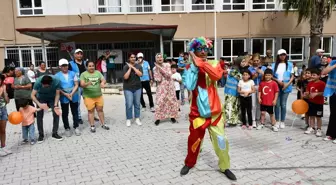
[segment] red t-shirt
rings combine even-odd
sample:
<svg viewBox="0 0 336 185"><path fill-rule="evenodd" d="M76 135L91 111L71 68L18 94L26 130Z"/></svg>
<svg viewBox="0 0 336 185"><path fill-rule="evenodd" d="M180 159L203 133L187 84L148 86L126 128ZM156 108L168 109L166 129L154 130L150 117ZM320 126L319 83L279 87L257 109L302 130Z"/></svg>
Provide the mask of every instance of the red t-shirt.
<svg viewBox="0 0 336 185"><path fill-rule="evenodd" d="M261 104L267 106L273 106L273 102L275 98L275 94L280 91L277 83L274 81L272 80L268 82L264 81L262 81L259 86L259 91L262 102Z"/></svg>
<svg viewBox="0 0 336 185"><path fill-rule="evenodd" d="M325 86L326 86L325 82L324 82L320 80L316 82L314 81L309 82L307 86L306 92L313 93L324 92ZM309 101L316 104L324 104L324 97L322 96L317 96L313 98L309 98Z"/></svg>

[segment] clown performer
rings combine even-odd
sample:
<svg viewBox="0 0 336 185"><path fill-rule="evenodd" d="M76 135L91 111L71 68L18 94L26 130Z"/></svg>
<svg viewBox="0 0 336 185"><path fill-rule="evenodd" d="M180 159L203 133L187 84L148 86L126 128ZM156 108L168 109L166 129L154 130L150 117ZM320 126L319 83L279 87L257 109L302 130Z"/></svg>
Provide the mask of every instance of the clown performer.
<svg viewBox="0 0 336 185"><path fill-rule="evenodd" d="M230 166L230 158L228 153L229 149L229 145L224 130L224 120L222 106L217 91L217 82L222 76L224 72L218 61L208 61L207 58L208 53L213 46L211 41L203 37L195 38L189 43L188 48L193 61L186 73L185 85L188 90L192 91L192 97L189 118L190 124L189 131L190 129L190 134L188 138L188 153L185 161L185 165L181 170L180 175L187 175L189 171L196 163L202 141L204 137L206 129L208 128L215 152L219 159L219 165L220 171L226 175L231 180L236 180L235 175L229 170Z"/></svg>
<svg viewBox="0 0 336 185"><path fill-rule="evenodd" d="M241 62L246 59L243 57L238 57L234 62L232 67L228 72L227 80L225 85L224 94L224 108L226 120L226 124L230 126L235 126L240 123L239 98L238 100L239 95L238 90L238 83L242 76L239 71L240 66Z"/></svg>

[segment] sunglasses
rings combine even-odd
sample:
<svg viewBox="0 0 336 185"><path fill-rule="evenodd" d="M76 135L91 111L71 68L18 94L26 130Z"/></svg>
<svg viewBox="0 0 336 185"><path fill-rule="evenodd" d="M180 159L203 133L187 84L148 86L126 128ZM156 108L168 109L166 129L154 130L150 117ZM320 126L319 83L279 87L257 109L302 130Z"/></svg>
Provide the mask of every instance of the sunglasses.
<svg viewBox="0 0 336 185"><path fill-rule="evenodd" d="M194 50L197 52L202 52L202 49L204 52L208 52L211 50L209 48L203 47L205 48L201 47L199 47Z"/></svg>

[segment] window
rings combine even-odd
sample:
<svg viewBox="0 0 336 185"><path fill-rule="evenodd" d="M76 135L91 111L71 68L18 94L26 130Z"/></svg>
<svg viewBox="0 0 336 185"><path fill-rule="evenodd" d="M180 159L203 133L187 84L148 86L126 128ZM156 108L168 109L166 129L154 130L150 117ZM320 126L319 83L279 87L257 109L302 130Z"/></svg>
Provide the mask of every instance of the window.
<svg viewBox="0 0 336 185"><path fill-rule="evenodd" d="M152 0L130 0L129 6L130 8L130 12L153 12L153 7Z"/></svg>
<svg viewBox="0 0 336 185"><path fill-rule="evenodd" d="M20 15L41 15L43 14L42 1L43 0L19 0L19 11Z"/></svg>
<svg viewBox="0 0 336 185"><path fill-rule="evenodd" d="M192 0L192 10L196 10L194 11L201 10L214 10L214 0Z"/></svg>
<svg viewBox="0 0 336 185"><path fill-rule="evenodd" d="M214 39L211 39L213 46L213 47L208 54L208 58L213 59L217 58L213 55L216 54L214 52L216 48Z"/></svg>
<svg viewBox="0 0 336 185"><path fill-rule="evenodd" d="M262 10L275 9L275 0L252 0L252 9L255 10Z"/></svg>
<svg viewBox="0 0 336 185"><path fill-rule="evenodd" d="M281 47L287 51L289 58L289 60L294 61L303 61L304 49L304 39L302 38L283 38L281 42Z"/></svg>
<svg viewBox="0 0 336 185"><path fill-rule="evenodd" d="M186 0L161 0L161 10L164 12L169 12L184 11L184 1Z"/></svg>
<svg viewBox="0 0 336 185"><path fill-rule="evenodd" d="M186 52L187 50L187 45L189 41L187 40L176 40L174 41L166 41L163 43L164 47L164 54L168 55L166 56L168 57L176 59L179 57L179 53L182 52Z"/></svg>
<svg viewBox="0 0 336 185"><path fill-rule="evenodd" d="M98 13L106 13L121 12L121 0L98 0Z"/></svg>
<svg viewBox="0 0 336 185"><path fill-rule="evenodd" d="M258 53L262 56L265 56L267 50L271 50L273 55L274 53L274 39L252 39L252 53L255 54L253 53Z"/></svg>
<svg viewBox="0 0 336 185"><path fill-rule="evenodd" d="M332 54L332 37L323 37L321 38L320 47L321 49L325 50L324 56L325 55L331 56Z"/></svg>
<svg viewBox="0 0 336 185"><path fill-rule="evenodd" d="M245 4L246 6L245 2L246 4L245 0L221 0L223 1L223 4L222 8L224 11L235 10L245 10Z"/></svg>
<svg viewBox="0 0 336 185"><path fill-rule="evenodd" d="M246 43L245 39L223 39L222 42L222 57L224 57L226 61L233 61L233 59L241 55L245 52L246 47Z"/></svg>

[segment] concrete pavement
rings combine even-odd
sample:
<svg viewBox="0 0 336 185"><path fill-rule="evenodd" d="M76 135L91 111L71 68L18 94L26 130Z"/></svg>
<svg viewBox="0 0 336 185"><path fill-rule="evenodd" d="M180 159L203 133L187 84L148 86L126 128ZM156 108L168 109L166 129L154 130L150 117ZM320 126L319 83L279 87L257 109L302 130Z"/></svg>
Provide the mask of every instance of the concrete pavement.
<svg viewBox="0 0 336 185"><path fill-rule="evenodd" d="M81 184L85 185L112 184L156 184L160 185L169 184L179 185L186 184L238 184L265 185L269 184L286 185L319 184L336 185L336 145L331 142L325 142L313 135L305 135L300 128L304 121L296 119L292 128L291 126L295 115L290 111L291 104L296 96L293 92L288 99L288 111L286 123L286 128L277 133L270 131L270 125L262 130L243 130L239 127L225 129L230 143L231 169L236 175L239 181L233 182L229 181L224 175L218 172L217 159L212 147L208 134L205 138L202 151L197 164L186 176L180 177L179 173L186 155L189 122L187 121L188 105L183 106L177 123L163 122L158 126L154 126L154 114L148 111L141 113L142 126L137 126L134 122L130 128L126 127L125 122L124 97L120 95L104 95L106 120L111 129L107 131L97 127L97 133L90 133L87 121L81 127L82 135L65 138L62 142L51 139L52 118L50 113L46 113L44 125L47 135L44 143L33 145L21 145L21 126L7 125L7 144L14 153L0 159L0 185L8 184L23 185L33 184L40 185L66 185ZM325 133L330 111L328 106L324 106L323 132ZM8 107L8 112L14 111L14 105L12 102ZM60 120L60 134L63 135L64 130L62 121ZM81 116L86 119L87 113L83 107ZM220 95L223 100L223 89L219 89ZM144 100L148 102L146 95Z"/></svg>

